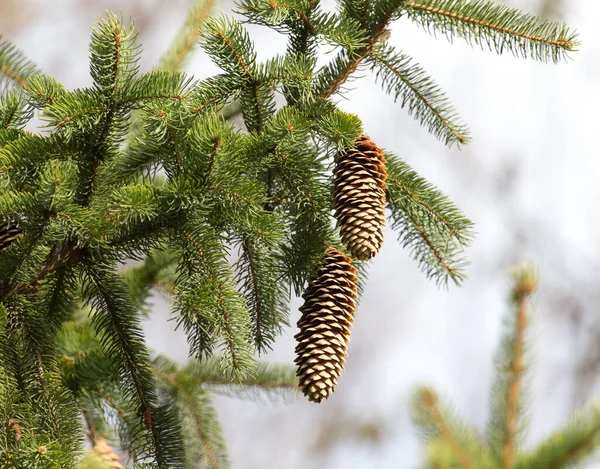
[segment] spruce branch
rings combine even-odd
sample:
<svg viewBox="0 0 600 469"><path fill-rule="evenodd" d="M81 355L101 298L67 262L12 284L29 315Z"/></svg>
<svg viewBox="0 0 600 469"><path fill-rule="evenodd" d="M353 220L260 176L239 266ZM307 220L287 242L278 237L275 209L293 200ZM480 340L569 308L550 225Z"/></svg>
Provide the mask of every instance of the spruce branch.
<svg viewBox="0 0 600 469"><path fill-rule="evenodd" d="M582 462L596 451L600 443L600 408L596 405L591 408L587 408L577 413L566 426L556 431L549 437L536 449L519 457L515 463L515 469L566 469Z"/></svg>
<svg viewBox="0 0 600 469"><path fill-rule="evenodd" d="M27 88L27 79L38 71L37 66L23 55L24 54L11 42L0 35L0 71L2 72L0 76L0 85L4 85L8 81L23 89Z"/></svg>
<svg viewBox="0 0 600 469"><path fill-rule="evenodd" d="M511 295L511 301L514 312L509 318L507 330L496 362L497 380L493 388L492 400L494 409L490 418L488 436L493 449L504 468L513 468L520 432L520 413L522 409L522 380L526 371L525 360L525 335L528 322L528 300L536 289L537 279L531 267L525 265L516 269L513 274L513 285Z"/></svg>
<svg viewBox="0 0 600 469"><path fill-rule="evenodd" d="M197 0L189 9L183 24L167 51L161 56L156 67L157 70L166 70L173 71L181 69L185 65L185 61L192 51L197 41L198 33L203 26L207 18L215 6L215 0Z"/></svg>
<svg viewBox="0 0 600 469"><path fill-rule="evenodd" d="M234 267L237 273L236 280L245 296L250 311L256 348L259 353L268 351L270 345L288 323L288 309L289 291L282 274L279 270L278 247L278 240L258 239L248 236L241 239L239 243L240 256Z"/></svg>
<svg viewBox="0 0 600 469"><path fill-rule="evenodd" d="M64 86L53 78L44 74L39 73L32 76L28 79L27 86L25 90L27 94L31 99L34 106L38 109L43 109L48 105L52 104L66 93Z"/></svg>
<svg viewBox="0 0 600 469"><path fill-rule="evenodd" d="M392 47L381 46L375 49L370 55L368 60L371 64L371 69L376 71L376 78L380 80L388 94L393 95L395 101L400 100L402 107L408 107L408 112L428 128L429 132L449 145L456 144L465 144L469 142L468 129L462 124L456 111L448 99L434 81L426 75L425 71L413 62L412 58L404 54L397 54Z"/></svg>
<svg viewBox="0 0 600 469"><path fill-rule="evenodd" d="M481 46L486 45L500 53L507 50L517 56L556 63L564 59L568 52L574 51L578 44L576 34L565 24L547 21L512 8L485 0L478 0L466 2L459 0L421 0L416 2L408 1L401 6L408 17L424 28L433 32L440 32L451 40L455 35L464 38L468 43Z"/></svg>
<svg viewBox="0 0 600 469"><path fill-rule="evenodd" d="M223 372L218 356L204 360L191 360L177 372L181 375L185 376L191 387L192 383L196 387L203 387L212 392L229 396L236 396L254 399L261 396L267 396L272 398L284 396L290 393L294 394L298 389L298 383L295 372L295 367L286 365L274 364L258 360L254 373L240 381L232 382L229 376ZM165 358L160 356L157 360L161 363ZM171 376L172 380L176 376Z"/></svg>
<svg viewBox="0 0 600 469"><path fill-rule="evenodd" d="M113 104L118 100L118 94L131 80L137 74L138 68L137 62L139 57L136 45L137 32L132 21L125 25L121 19L112 13L107 12L106 19L99 19L93 29L90 46L91 62L91 73L96 89Z"/></svg>
<svg viewBox="0 0 600 469"><path fill-rule="evenodd" d="M32 117L32 111L24 95L14 90L7 90L3 93L0 93L0 129L22 129Z"/></svg>
<svg viewBox="0 0 600 469"><path fill-rule="evenodd" d="M186 434L186 467L193 468L197 467L215 469L229 467L228 456L221 428L210 396L185 369L181 369L175 363L163 356L154 359L153 373L159 380L160 384L171 397L178 407L184 419L183 429Z"/></svg>
<svg viewBox="0 0 600 469"><path fill-rule="evenodd" d="M365 45L359 49L350 51L345 49L341 51L331 64L325 67L321 73L315 91L316 95L320 98L326 99L338 91L351 76L355 72L359 69L363 62L372 52L376 45L388 35L387 27L397 14L397 10L402 4L404 0L391 0L389 1L381 2L376 13L370 21L368 31L369 35Z"/></svg>
<svg viewBox="0 0 600 469"><path fill-rule="evenodd" d="M466 218L448 198L424 179L420 177L405 163L393 155L386 153L388 177L387 181L388 207L391 212L392 228L398 230L400 239L403 245L410 248L423 271L438 282L446 284L450 279L459 285L465 275L461 272L466 263L461 256L463 249L471 243L473 223Z"/></svg>
<svg viewBox="0 0 600 469"><path fill-rule="evenodd" d="M481 455L485 453L482 443L476 436L474 431L461 428L463 426L449 420L440 407L438 396L429 388L422 387L415 393L414 402L414 407L416 411L416 418L419 424L427 433L430 438L439 438L444 441L451 454L451 459L454 465L463 469L478 469Z"/></svg>
<svg viewBox="0 0 600 469"><path fill-rule="evenodd" d="M201 39L201 44L203 48L209 55L218 67L228 73L252 81L254 78L254 68L256 61L256 54L253 43L250 38L247 32L239 23L225 17L216 17L207 21L202 32Z"/></svg>
<svg viewBox="0 0 600 469"><path fill-rule="evenodd" d="M493 390L489 429L484 446L473 445L469 432L451 436L453 428L461 429L465 425L456 425L455 420L446 418L440 413L437 398L428 388L422 388L418 391L415 403L418 413L416 422L428 432L427 457L429 463L434 467L466 467L467 463L475 468L562 469L574 466L592 454L600 445L600 408L596 405L588 406L577 413L566 426L556 431L538 448L522 453L522 434L519 419L522 413L525 336L528 319L528 300L537 288L537 276L531 266L525 264L516 267L513 272L513 283L510 294L512 311L509 317L507 332L502 342L496 367L497 377ZM448 451L455 455L448 458ZM462 454L458 448L466 449ZM473 460L464 459L471 456Z"/></svg>
<svg viewBox="0 0 600 469"><path fill-rule="evenodd" d="M109 13L94 25L90 46L92 86L69 91L52 78L42 74L10 43L0 39L0 224L19 222L4 240L15 241L0 253L0 415L0 433L10 436L8 451L0 440L0 466L8 460L18 469L37 463L72 468L83 434L77 413L82 411L98 441L119 434L122 448L137 467L196 467L201 458L208 468L228 465L219 447L220 433L207 390L235 396L277 396L297 390L294 369L255 362L255 350L266 351L286 323L290 286L300 295L320 262L324 246L341 244L331 219L330 161L337 152L353 147L363 131L359 116L342 112L329 99L362 67L371 66L386 89L433 133L450 144L466 141L465 131L445 97L429 77L407 57L384 45L390 22L409 11L425 14L417 4L399 0L342 0L340 13L323 12L317 0L246 0L242 6L248 20L288 35L288 52L259 63L250 35L239 22L227 18L203 19L212 0L196 1L172 48L163 57L160 66L171 68L138 75L137 32L133 24ZM411 248L422 268L440 283L461 280L462 249L470 243L472 224L439 192L398 159L388 157L388 206L402 242ZM174 304L174 318L186 333L194 359L185 367L150 362L139 323L155 287L167 291ZM490 459L472 433L441 412L453 437L440 443L453 467L465 463L455 446L487 468ZM199 21L201 25L200 43L224 73L198 82L178 70L191 49ZM475 25L493 37L509 36L515 41L537 41L525 18L515 16L522 24L502 31L460 14L451 20L471 25L462 32L476 36ZM320 43L338 48L338 57L317 71L317 54ZM37 134L24 130L35 115L45 121L46 133ZM238 129L224 119L235 108L244 118L245 129ZM447 31L451 17L440 8L426 13L443 19ZM551 42L527 52L551 55ZM121 271L120 264L139 259L143 264ZM29 445L13 451L18 438ZM281 107L278 94L288 101ZM506 404L514 415L515 403Z"/></svg>
<svg viewBox="0 0 600 469"><path fill-rule="evenodd" d="M250 317L246 304L241 294L234 288L232 271L226 259L226 254L219 238L211 227L199 220L192 222L188 222L178 240L181 246L182 261L179 268L180 275L177 281L176 286L179 292L176 305L179 314L178 325L183 325L190 343L191 353L199 357L211 355L215 349L222 353L221 367L233 379L242 379L253 371L254 363Z"/></svg>
<svg viewBox="0 0 600 469"><path fill-rule="evenodd" d="M144 423L158 467L177 467L181 460L183 452L182 440L174 416L169 415L169 411L158 406L149 363L149 359L135 313L127 299L127 291L122 282L111 269L106 266L99 265L88 258L83 271L85 276L83 287L84 296L94 312L92 324L98 335L107 358L117 364L122 388L137 405L138 419ZM175 427L163 428L171 422Z"/></svg>
<svg viewBox="0 0 600 469"><path fill-rule="evenodd" d="M151 101L167 102L172 101L179 102L183 101L194 87L192 78L181 72L176 71L156 70L145 74L127 84L127 89L123 91L123 96L116 106L121 107L133 102L139 107L143 107L144 103Z"/></svg>

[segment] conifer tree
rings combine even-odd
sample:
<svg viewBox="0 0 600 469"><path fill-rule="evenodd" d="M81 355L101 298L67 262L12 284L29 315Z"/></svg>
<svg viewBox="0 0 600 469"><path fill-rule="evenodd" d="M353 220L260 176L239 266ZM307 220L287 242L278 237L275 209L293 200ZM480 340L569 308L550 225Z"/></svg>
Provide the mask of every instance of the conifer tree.
<svg viewBox="0 0 600 469"><path fill-rule="evenodd" d="M364 280L365 265L342 254L355 250L368 259L381 247L385 203L394 229L428 277L441 284L463 281L463 250L472 238L472 223L439 191L392 153L356 146L367 139L359 117L342 111L335 101L358 73L370 68L388 93L447 145L467 143L468 131L439 87L414 60L386 42L393 22L404 17L435 33L536 60L558 62L577 45L571 29L488 1L444 0L339 0L336 12L327 12L317 0L242 0L237 7L244 21L270 27L288 40L287 52L260 63L250 36L241 22L221 15L208 19L209 3L197 2L177 38L153 71L141 73L138 64L140 53L135 25L109 12L97 21L90 36L90 86L72 91L41 71L9 40L0 37L0 351L0 466L21 469L103 464L164 468L227 467L227 457L209 392L260 393L296 389L295 368L268 365L256 359L288 325L288 302L292 293L323 302L303 310L346 315L315 327L351 324L357 285L326 284L329 291L319 291L314 279L329 252L335 252L354 283L354 268ZM174 321L187 335L192 359L185 367L151 354L140 327L155 290L170 296ZM363 152L358 165L345 165L338 185L351 184L353 211L344 210L337 195L338 220L352 236L340 239L333 218L332 164ZM221 74L199 81L181 70L198 30L200 46L221 69ZM348 336L341 343L329 329L314 343L301 347L304 354L314 345L329 353L332 339L340 343L331 359L343 364ZM344 217L369 218L357 209L366 196L374 220L370 234L351 234L362 227ZM334 47L337 55L323 66L316 64L321 46ZM319 369L304 367L316 388L322 387ZM240 110L244 128L237 128L227 119ZM81 458L85 436L96 452ZM43 122L42 129L25 128L35 116Z"/></svg>
<svg viewBox="0 0 600 469"><path fill-rule="evenodd" d="M536 448L526 449L523 443L527 427L526 402L528 360L526 334L530 320L529 302L536 289L537 281L535 273L529 265L518 267L513 274L513 285L510 293L511 309L506 322L506 331L495 362L496 375L490 398L491 402L487 431L482 435L452 412L439 398L431 388L423 387L416 392L414 402L416 420L427 436L426 450L427 466L433 469L459 468L464 469L558 469L576 467L600 447L600 405L590 405L578 412L568 424L557 430Z"/></svg>

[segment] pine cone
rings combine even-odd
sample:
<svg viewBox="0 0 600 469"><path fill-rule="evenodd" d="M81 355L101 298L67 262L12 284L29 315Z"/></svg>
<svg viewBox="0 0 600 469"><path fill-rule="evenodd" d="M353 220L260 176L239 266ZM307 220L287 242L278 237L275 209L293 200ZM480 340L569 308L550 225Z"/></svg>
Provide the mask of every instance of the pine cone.
<svg viewBox="0 0 600 469"><path fill-rule="evenodd" d="M361 260L367 260L373 257L379 252L384 240L386 195L385 194L387 173L383 151L364 134L357 141L356 147L337 155L334 173L334 184L335 214L342 239L354 257Z"/></svg>
<svg viewBox="0 0 600 469"><path fill-rule="evenodd" d="M123 469L124 467L120 462L121 458L108 443L105 439L101 437L97 437L94 444L93 451L101 460L105 462L110 469Z"/></svg>
<svg viewBox="0 0 600 469"><path fill-rule="evenodd" d="M351 265L351 260L335 248L329 246L325 261L316 278L303 295L305 301L300 310L302 314L298 324L300 331L295 337L298 342L296 349L297 356L295 360L300 388L310 401L319 403L333 392L344 365L351 333L351 328L356 307L357 287L356 269Z"/></svg>
<svg viewBox="0 0 600 469"><path fill-rule="evenodd" d="M0 223L0 251L4 249L10 245L14 241L21 236L22 230L16 223L10 222Z"/></svg>

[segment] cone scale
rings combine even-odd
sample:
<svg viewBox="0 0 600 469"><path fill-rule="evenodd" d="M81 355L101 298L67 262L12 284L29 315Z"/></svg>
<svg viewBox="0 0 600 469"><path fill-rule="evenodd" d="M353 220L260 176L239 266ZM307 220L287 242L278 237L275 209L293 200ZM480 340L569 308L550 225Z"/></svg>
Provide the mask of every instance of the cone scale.
<svg viewBox="0 0 600 469"><path fill-rule="evenodd" d="M10 222L4 222L0 224L0 251L6 248L19 237L22 235L22 229L14 223Z"/></svg>
<svg viewBox="0 0 600 469"><path fill-rule="evenodd" d="M299 379L299 386L305 396L311 401L319 403L333 392L343 369L356 308L357 290L356 270L352 265L351 260L334 247L328 247L326 258L316 278L303 295L304 303L300 310L302 315L298 323L299 332L295 337L298 342L296 352L297 375Z"/></svg>
<svg viewBox="0 0 600 469"><path fill-rule="evenodd" d="M335 215L342 240L349 250L354 258L361 260L368 260L375 256L381 248L384 238L386 194L385 196L387 174L383 152L368 136L364 135L357 140L355 148L349 149L337 155L335 163L334 176L334 205Z"/></svg>

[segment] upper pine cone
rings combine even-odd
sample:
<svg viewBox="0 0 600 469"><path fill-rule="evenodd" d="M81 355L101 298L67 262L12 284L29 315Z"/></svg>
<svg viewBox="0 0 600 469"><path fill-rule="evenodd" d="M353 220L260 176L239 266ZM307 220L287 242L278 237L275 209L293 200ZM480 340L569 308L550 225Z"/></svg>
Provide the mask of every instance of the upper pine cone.
<svg viewBox="0 0 600 469"><path fill-rule="evenodd" d="M363 135L358 140L355 148L347 150L343 153L338 154L334 171L334 184L335 214L342 239L354 257L361 260L368 260L378 253L383 243L385 224L386 184L387 174L383 152L376 144L371 141L369 136Z"/></svg>
<svg viewBox="0 0 600 469"><path fill-rule="evenodd" d="M356 306L357 290L356 269L351 265L351 260L335 248L329 246L324 264L319 271L316 279L302 295L305 301L300 310L302 314L298 324L300 331L295 337L298 342L296 349L297 374L300 388L310 401L319 403L333 392L344 365Z"/></svg>
<svg viewBox="0 0 600 469"><path fill-rule="evenodd" d="M10 245L14 241L21 236L22 230L17 224L10 222L0 223L0 251L4 249Z"/></svg>

